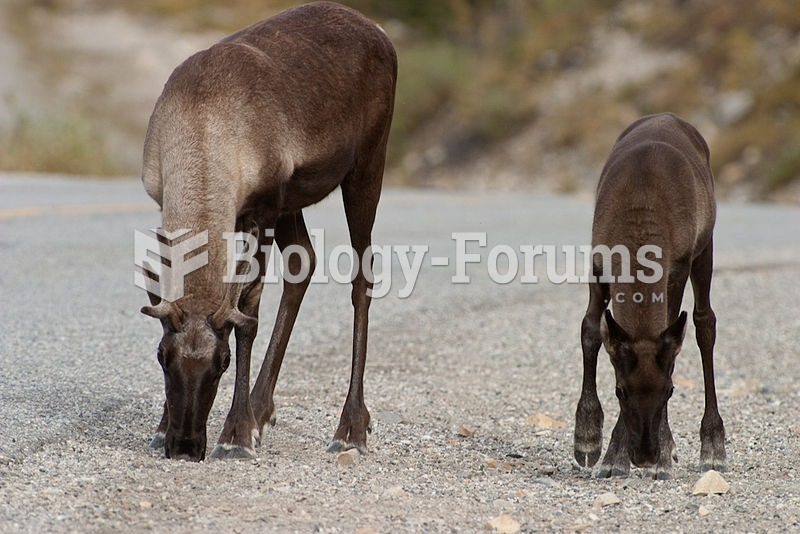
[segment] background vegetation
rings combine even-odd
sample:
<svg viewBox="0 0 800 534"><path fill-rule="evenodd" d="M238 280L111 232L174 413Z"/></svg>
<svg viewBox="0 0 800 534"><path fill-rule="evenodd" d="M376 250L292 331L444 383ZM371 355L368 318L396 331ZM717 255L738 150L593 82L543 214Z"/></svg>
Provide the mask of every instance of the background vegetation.
<svg viewBox="0 0 800 534"><path fill-rule="evenodd" d="M644 2L556 0L343 0L382 23L395 42L400 59L400 76L390 152L389 180L396 184L456 187L541 187L560 190L589 190L617 133L638 115L670 110L694 122L710 142L713 166L723 193L751 198L800 198L800 10L794 0L726 0L656 0ZM113 108L114 78L97 83L70 97L60 98L56 112L11 111L11 118L0 130L0 165L1 169L106 174L137 174L138 154L131 156L130 146L141 142L146 119L159 89L154 88L141 108L128 115ZM34 3L12 0L7 9L18 38L45 80L57 80L75 73L69 62L93 61L87 55L64 58L41 36L52 17L67 13L116 12L153 27L187 34L206 33L217 36L236 30L296 2L281 0L105 0L40 0ZM6 106L15 106L6 94Z"/></svg>

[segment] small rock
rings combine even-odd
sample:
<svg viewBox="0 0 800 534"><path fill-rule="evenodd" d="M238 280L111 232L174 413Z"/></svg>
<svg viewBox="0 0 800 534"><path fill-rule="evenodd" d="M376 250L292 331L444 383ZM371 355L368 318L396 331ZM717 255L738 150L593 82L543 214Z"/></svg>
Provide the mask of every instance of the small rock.
<svg viewBox="0 0 800 534"><path fill-rule="evenodd" d="M462 424L459 430L459 435L463 437L473 437L475 434L475 429L466 424Z"/></svg>
<svg viewBox="0 0 800 534"><path fill-rule="evenodd" d="M583 522L581 523L575 523L566 527L566 528L562 529L567 532L581 532L586 531L592 528L592 524Z"/></svg>
<svg viewBox="0 0 800 534"><path fill-rule="evenodd" d="M601 494L595 499L593 504L593 508L597 509L612 505L619 504L621 501L614 493L610 492L605 493Z"/></svg>
<svg viewBox="0 0 800 534"><path fill-rule="evenodd" d="M499 462L495 459L493 458L489 458L486 463L487 467L491 469L495 469L499 466Z"/></svg>
<svg viewBox="0 0 800 534"><path fill-rule="evenodd" d="M508 515L501 515L486 523L485 530L487 530L505 534L513 534L519 531L521 527L520 523Z"/></svg>
<svg viewBox="0 0 800 534"><path fill-rule="evenodd" d="M496 509L500 510L504 510L510 508L512 505L512 503L505 499L499 498L492 501L492 506Z"/></svg>
<svg viewBox="0 0 800 534"><path fill-rule="evenodd" d="M692 493L694 495L725 494L730 488L729 483L724 479L720 473L714 470L709 470L701 476L694 486Z"/></svg>
<svg viewBox="0 0 800 534"><path fill-rule="evenodd" d="M546 477L538 477L531 480L532 483L537 484L543 485L547 487L553 487L557 486L557 484L552 478Z"/></svg>
<svg viewBox="0 0 800 534"><path fill-rule="evenodd" d="M566 427L566 423L553 418L541 413L537 413L529 416L527 419L528 424L545 429L562 429Z"/></svg>
<svg viewBox="0 0 800 534"><path fill-rule="evenodd" d="M139 503L139 507L143 509L151 509L153 505L152 504L150 501L140 501Z"/></svg>
<svg viewBox="0 0 800 534"><path fill-rule="evenodd" d="M698 514L700 517L704 517L710 514L710 510L701 504L698 509Z"/></svg>
<svg viewBox="0 0 800 534"><path fill-rule="evenodd" d="M370 527L367 527L363 528L357 528L354 533L355 534L377 534L377 530L374 528Z"/></svg>
<svg viewBox="0 0 800 534"><path fill-rule="evenodd" d="M358 463L360 459L360 454L357 449L350 449L339 453L336 458L337 464L340 466L350 466L354 465Z"/></svg>
<svg viewBox="0 0 800 534"><path fill-rule="evenodd" d="M536 470L539 474L549 476L549 475L553 475L556 471L556 466L552 465L541 465L536 468Z"/></svg>
<svg viewBox="0 0 800 534"><path fill-rule="evenodd" d="M384 496L393 498L400 497L406 495L406 491L404 490L402 486L396 485L398 486L392 486L386 489L383 494Z"/></svg>

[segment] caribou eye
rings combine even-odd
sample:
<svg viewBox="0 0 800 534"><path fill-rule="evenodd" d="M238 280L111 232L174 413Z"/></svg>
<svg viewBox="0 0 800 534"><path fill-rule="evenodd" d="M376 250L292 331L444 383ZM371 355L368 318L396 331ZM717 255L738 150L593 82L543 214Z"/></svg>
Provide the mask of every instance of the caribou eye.
<svg viewBox="0 0 800 534"><path fill-rule="evenodd" d="M627 400L627 393L623 387L617 386L615 390L616 395L619 400L623 401Z"/></svg>

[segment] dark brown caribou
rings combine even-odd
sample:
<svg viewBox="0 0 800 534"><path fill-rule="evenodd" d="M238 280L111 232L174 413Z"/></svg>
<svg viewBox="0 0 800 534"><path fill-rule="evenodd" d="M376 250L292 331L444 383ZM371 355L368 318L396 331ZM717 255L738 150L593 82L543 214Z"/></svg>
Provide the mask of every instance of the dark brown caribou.
<svg viewBox="0 0 800 534"><path fill-rule="evenodd" d="M155 448L163 446L166 457L198 461L205 458L207 421L220 378L230 361L229 336L234 330L236 371L232 405L212 457L252 457L267 423L275 424L273 393L292 328L314 267L314 253L302 212L340 186L352 245L358 259L368 250L382 183L387 140L392 117L397 69L396 52L383 30L357 12L334 3L318 2L287 10L228 37L207 49L192 56L174 70L154 108L145 141L142 179L147 192L162 208L162 227L167 233L183 229L208 233L208 264L184 277L184 297L171 302L150 294L151 304L141 311L162 321L163 333L157 355L164 372L166 397L163 416L151 445ZM250 361L266 264L262 257L259 276L251 283L223 284L228 256L222 233L245 231L257 236L259 249L271 247L274 238L280 250L304 248L311 264L305 279L284 280L282 297L263 365L250 392ZM371 278L356 260L352 292L354 319L351 380L340 421L329 450L356 448L365 452L370 420L363 393ZM302 254L289 254L289 272L299 273Z"/></svg>
<svg viewBox="0 0 800 534"><path fill-rule="evenodd" d="M680 309L687 279L691 278L695 302L693 316L704 376L705 410L701 425L701 470L725 468L724 425L718 411L714 380L713 355L717 322L709 300L712 274L712 238L716 209L708 146L695 128L670 112L641 118L622 131L604 167L598 185L592 235L593 247L623 245L631 254L631 269L647 273L645 277L623 282L619 278L623 264L619 255L613 255L613 282L602 278L604 266L593 257L594 280L589 285L589 304L582 323L583 377L581 396L577 407L573 454L581 466L593 466L599 458L602 444L603 412L596 392L596 370L598 351L603 343L614 367L620 413L603 460L595 475L602 477L628 475L631 463L641 467L655 467L656 478L669 478L673 459L677 461L675 445L668 422L667 403L673 391L672 371L684 337L687 314ZM661 255L655 253L639 263L637 250L646 245L660 247ZM613 302L613 313L606 307ZM663 273L657 278L657 266Z"/></svg>

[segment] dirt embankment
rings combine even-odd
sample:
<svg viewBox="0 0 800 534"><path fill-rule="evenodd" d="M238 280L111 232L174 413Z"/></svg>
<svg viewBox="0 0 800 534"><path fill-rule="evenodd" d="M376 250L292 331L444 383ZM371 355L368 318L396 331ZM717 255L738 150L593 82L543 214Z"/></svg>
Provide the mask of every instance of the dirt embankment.
<svg viewBox="0 0 800 534"><path fill-rule="evenodd" d="M488 57L476 62L458 39L424 37L406 21L381 20L399 50L401 72L387 183L453 188L592 192L606 154L619 132L637 116L658 111L674 111L694 123L709 142L721 197L741 199L765 198L800 202L800 153L786 138L800 118L794 95L800 84L800 33L780 15L782 0L771 0L763 7L763 24L751 21L746 8L741 14L696 4L679 11L662 1L592 9L597 12L564 49L546 39L544 49L509 64L522 73L504 73L510 59L494 55L491 43L478 51ZM221 25L189 23L187 10L158 15L118 2L101 3L88 0L11 1L0 4L0 169L103 174L138 174L142 139L154 101L173 68L191 54L220 39L223 31L198 30ZM530 15L518 44L522 48L551 21L544 14ZM419 102L439 88L450 96L425 113ZM680 40L681 19L696 16L696 34ZM253 20L266 15L278 5L267 0ZM212 10L211 18L231 13L220 5ZM493 82L478 81L484 66ZM490 17L483 25L504 24ZM565 6L560 16L575 17ZM576 33L574 20L567 32Z"/></svg>

